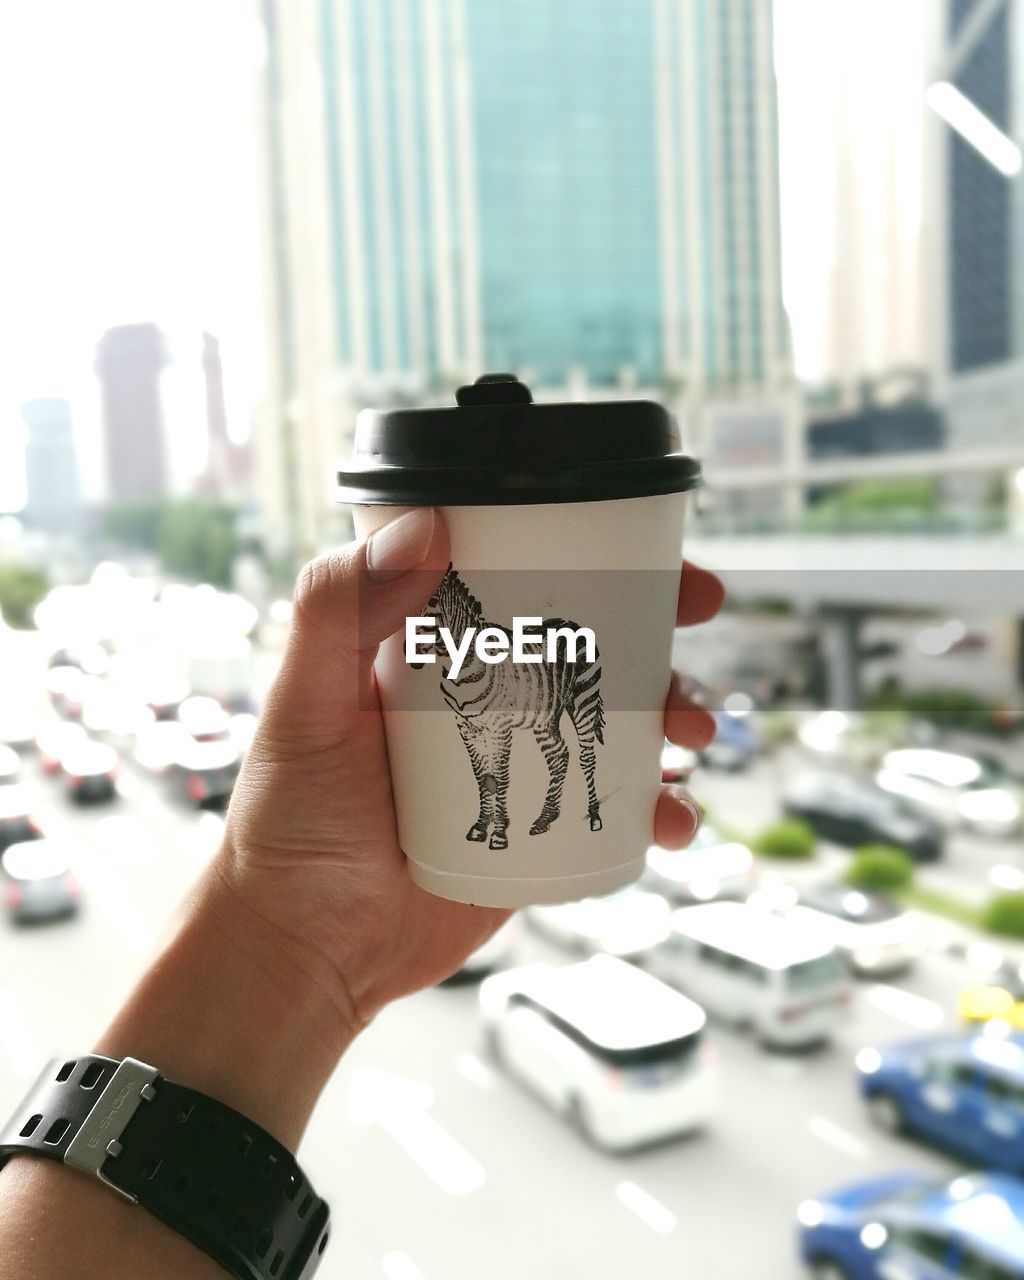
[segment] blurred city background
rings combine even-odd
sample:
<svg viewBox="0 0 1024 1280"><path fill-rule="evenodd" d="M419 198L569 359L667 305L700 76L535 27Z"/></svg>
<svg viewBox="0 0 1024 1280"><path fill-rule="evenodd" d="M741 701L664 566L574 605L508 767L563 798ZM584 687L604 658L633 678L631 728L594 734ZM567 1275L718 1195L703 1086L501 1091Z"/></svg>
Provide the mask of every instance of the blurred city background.
<svg viewBox="0 0 1024 1280"><path fill-rule="evenodd" d="M332 499L333 472L363 406L446 404L482 371L513 370L544 400L651 397L669 405L705 467L686 552L725 575L730 598L720 619L677 640L675 664L714 690L720 737L700 755L666 747L663 776L687 781L708 815L699 850L675 856L652 848L642 888L569 908L529 911L448 985L388 1008L343 1061L311 1126L304 1159L341 1221L321 1275L402 1280L664 1276L917 1280L1024 1277L1024 763L1024 0L93 0L42 0L0 8L0 156L8 179L0 239L0 772L0 1110L12 1106L44 1058L89 1046L220 837L226 801L287 633L291 579L302 560L351 536L350 514ZM614 1056L601 1036L638 1003L652 1012L633 1057ZM588 982L610 995L600 1027L584 997Z"/></svg>

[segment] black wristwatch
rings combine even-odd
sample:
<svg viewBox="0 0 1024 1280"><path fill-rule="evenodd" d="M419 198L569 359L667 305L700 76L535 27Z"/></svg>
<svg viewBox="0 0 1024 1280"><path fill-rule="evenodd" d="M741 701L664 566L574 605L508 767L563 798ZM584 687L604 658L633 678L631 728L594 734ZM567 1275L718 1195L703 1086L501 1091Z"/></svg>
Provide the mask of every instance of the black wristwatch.
<svg viewBox="0 0 1024 1280"><path fill-rule="evenodd" d="M109 1187L146 1209L188 1239L239 1280L309 1280L316 1271L329 1237L329 1208L308 1183L292 1154L266 1131L230 1107L166 1078L155 1068L136 1060L91 1055L48 1065L0 1133L0 1168L15 1154L26 1152L54 1159L99 1177Z"/></svg>

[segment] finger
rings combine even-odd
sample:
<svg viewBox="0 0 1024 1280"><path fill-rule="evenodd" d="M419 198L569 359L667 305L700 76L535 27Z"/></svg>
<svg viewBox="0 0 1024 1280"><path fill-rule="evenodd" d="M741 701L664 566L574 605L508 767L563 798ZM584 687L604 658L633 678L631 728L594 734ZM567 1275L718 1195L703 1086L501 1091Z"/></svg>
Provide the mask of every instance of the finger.
<svg viewBox="0 0 1024 1280"><path fill-rule="evenodd" d="M341 739L372 696L372 663L379 644L404 625L405 617L419 615L444 572L449 556L449 536L440 512L422 507L398 517L362 540L311 561L300 573L295 592L292 627L279 674L268 697L260 732L275 741L313 746Z"/></svg>
<svg viewBox="0 0 1024 1280"><path fill-rule="evenodd" d="M655 813L654 834L656 844L665 849L682 849L690 843L700 826L701 820L701 810L692 796L684 787L674 786L662 786Z"/></svg>
<svg viewBox="0 0 1024 1280"><path fill-rule="evenodd" d="M679 675L673 675L664 707L664 734L670 742L698 751L712 741L718 729L713 714L709 712L704 694L699 693L705 687L694 680L683 680Z"/></svg>
<svg viewBox="0 0 1024 1280"><path fill-rule="evenodd" d="M725 596L724 586L716 574L695 565L688 561L684 561L680 581L676 621L678 626L687 626L710 620L719 612Z"/></svg>

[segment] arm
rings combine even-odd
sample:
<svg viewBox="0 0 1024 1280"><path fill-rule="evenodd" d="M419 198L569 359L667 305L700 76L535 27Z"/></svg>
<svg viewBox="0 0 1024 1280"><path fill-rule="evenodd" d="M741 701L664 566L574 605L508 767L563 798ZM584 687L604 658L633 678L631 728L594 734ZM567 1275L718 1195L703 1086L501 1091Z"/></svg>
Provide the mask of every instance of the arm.
<svg viewBox="0 0 1024 1280"><path fill-rule="evenodd" d="M364 542L310 564L299 579L289 646L231 803L223 846L187 902L171 940L95 1047L102 1054L137 1057L248 1115L295 1151L318 1095L349 1043L385 1003L450 975L507 917L508 912L444 901L412 884L397 839L382 723L371 666L378 644L424 608L426 575L404 573L415 567L442 573L448 560L447 532L434 512L405 515ZM149 1280L222 1280L224 1272L187 1241L95 1180L50 1161L17 1155L0 1175L0 1280L108 1280L117 1275ZM713 718L674 687L666 714L666 731L676 740L699 747L713 736ZM667 789L658 806L655 836L664 845L684 845L695 830L694 807L684 794ZM711 617L722 597L714 577L689 568L680 604L680 623ZM371 584L359 595L360 577Z"/></svg>

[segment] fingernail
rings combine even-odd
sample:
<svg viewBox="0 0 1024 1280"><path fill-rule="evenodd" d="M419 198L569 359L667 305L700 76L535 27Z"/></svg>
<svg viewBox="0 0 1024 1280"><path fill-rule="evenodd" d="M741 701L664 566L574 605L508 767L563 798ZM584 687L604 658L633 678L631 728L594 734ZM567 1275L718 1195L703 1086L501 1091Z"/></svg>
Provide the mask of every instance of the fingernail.
<svg viewBox="0 0 1024 1280"><path fill-rule="evenodd" d="M366 550L366 565L371 578L378 583L391 581L418 567L426 556L433 534L436 516L433 508L420 508L403 515L374 531L368 539Z"/></svg>
<svg viewBox="0 0 1024 1280"><path fill-rule="evenodd" d="M683 806L690 813L694 823L693 830L693 836L699 830L703 819L703 815L699 806L690 793L682 789L676 789L675 793L676 797Z"/></svg>

